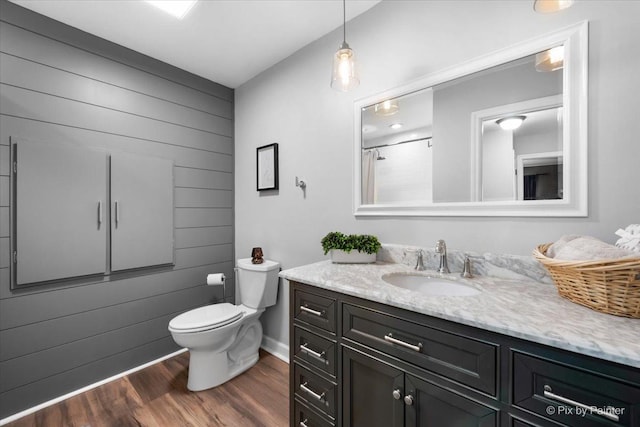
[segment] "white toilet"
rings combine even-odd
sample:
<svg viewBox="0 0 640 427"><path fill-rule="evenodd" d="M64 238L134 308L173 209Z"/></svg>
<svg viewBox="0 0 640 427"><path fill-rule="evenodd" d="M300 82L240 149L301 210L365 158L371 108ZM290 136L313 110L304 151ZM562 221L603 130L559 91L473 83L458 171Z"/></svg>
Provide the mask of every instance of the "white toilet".
<svg viewBox="0 0 640 427"><path fill-rule="evenodd" d="M233 378L253 366L259 360L258 352L262 338L262 329L259 318L265 308L274 305L276 301L278 284L279 263L265 259L262 264L251 264L251 258L238 260L237 267L237 305L226 303L220 303L197 308L181 314L171 320L168 328L177 344L189 349L190 355L188 382L188 390L197 391L215 387Z"/></svg>

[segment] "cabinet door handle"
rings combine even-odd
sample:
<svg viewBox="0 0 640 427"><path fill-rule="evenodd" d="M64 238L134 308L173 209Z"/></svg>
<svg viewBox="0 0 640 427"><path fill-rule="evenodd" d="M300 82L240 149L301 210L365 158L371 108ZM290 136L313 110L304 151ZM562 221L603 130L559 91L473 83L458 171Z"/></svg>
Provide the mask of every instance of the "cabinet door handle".
<svg viewBox="0 0 640 427"><path fill-rule="evenodd" d="M401 340L397 339L392 336L392 333L390 333L384 336L384 340L393 344L399 345L406 348L413 350L417 352L421 352L423 347L423 343L418 343L418 345L414 345Z"/></svg>
<svg viewBox="0 0 640 427"><path fill-rule="evenodd" d="M402 396L400 389L395 389L394 391L393 389L392 395L395 400L400 400Z"/></svg>
<svg viewBox="0 0 640 427"><path fill-rule="evenodd" d="M328 360L324 357L325 353L323 350L321 353L315 351L308 348L308 343L305 343L300 345L300 351L318 359L328 364Z"/></svg>
<svg viewBox="0 0 640 427"><path fill-rule="evenodd" d="M404 396L404 401L405 405L410 406L412 406L414 402L414 399L412 395L411 394Z"/></svg>
<svg viewBox="0 0 640 427"><path fill-rule="evenodd" d="M299 426L300 427L308 427L308 425L306 424L308 421L309 420L305 418L303 421L300 421Z"/></svg>
<svg viewBox="0 0 640 427"><path fill-rule="evenodd" d="M548 398L568 405L578 407L587 411L591 414L595 414L616 422L619 422L619 417L614 414L573 400L553 393L551 386L545 384L543 395Z"/></svg>
<svg viewBox="0 0 640 427"><path fill-rule="evenodd" d="M307 386L308 382L304 382L306 383L300 384L300 389L307 393L308 394L315 399L320 401L324 401L325 391L320 394L317 393Z"/></svg>
<svg viewBox="0 0 640 427"><path fill-rule="evenodd" d="M102 200L98 201L98 228L100 228L102 224L103 220L103 217Z"/></svg>
<svg viewBox="0 0 640 427"><path fill-rule="evenodd" d="M120 219L119 210L119 202L117 201L115 201L115 225L117 229Z"/></svg>
<svg viewBox="0 0 640 427"><path fill-rule="evenodd" d="M300 309L300 310L305 312L319 317L323 317L323 312L311 309L306 306L302 306L301 304Z"/></svg>

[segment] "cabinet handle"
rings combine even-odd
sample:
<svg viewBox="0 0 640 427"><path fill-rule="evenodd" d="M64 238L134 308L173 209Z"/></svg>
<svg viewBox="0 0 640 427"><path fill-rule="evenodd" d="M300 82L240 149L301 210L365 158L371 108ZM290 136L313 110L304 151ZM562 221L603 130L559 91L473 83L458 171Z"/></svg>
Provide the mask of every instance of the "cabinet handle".
<svg viewBox="0 0 640 427"><path fill-rule="evenodd" d="M299 426L300 427L307 427L309 426L305 423L307 423L308 419L305 418L303 421L300 421Z"/></svg>
<svg viewBox="0 0 640 427"><path fill-rule="evenodd" d="M312 396L315 400L324 401L325 392L324 392L320 394L317 393L307 386L308 382L304 382L306 383L300 384L300 389Z"/></svg>
<svg viewBox="0 0 640 427"><path fill-rule="evenodd" d="M103 216L102 201L98 201L98 228L100 228L102 224L103 220Z"/></svg>
<svg viewBox="0 0 640 427"><path fill-rule="evenodd" d="M413 396L409 394L404 397L404 403L408 406L412 406L414 402L414 400Z"/></svg>
<svg viewBox="0 0 640 427"><path fill-rule="evenodd" d="M120 220L119 209L119 202L117 201L115 201L115 225L117 229Z"/></svg>
<svg viewBox="0 0 640 427"><path fill-rule="evenodd" d="M306 306L300 306L300 310L310 314L312 314L319 317L323 317L323 312L311 309Z"/></svg>
<svg viewBox="0 0 640 427"><path fill-rule="evenodd" d="M548 398L569 405L573 406L578 407L587 411L591 414L595 414L616 422L619 422L619 417L616 415L582 403L573 400L553 393L551 386L545 384L543 395Z"/></svg>
<svg viewBox="0 0 640 427"><path fill-rule="evenodd" d="M392 336L392 333L390 333L384 336L384 340L393 344L396 344L409 349L413 350L417 352L421 352L423 347L423 343L418 343L418 345L414 345L401 340L397 339Z"/></svg>
<svg viewBox="0 0 640 427"><path fill-rule="evenodd" d="M317 352L308 348L308 343L305 343L300 345L300 351L318 359L328 364L328 360L324 357L325 353L325 350L320 353Z"/></svg>
<svg viewBox="0 0 640 427"><path fill-rule="evenodd" d="M393 398L396 400L400 400L402 396L400 389L395 389L392 393Z"/></svg>

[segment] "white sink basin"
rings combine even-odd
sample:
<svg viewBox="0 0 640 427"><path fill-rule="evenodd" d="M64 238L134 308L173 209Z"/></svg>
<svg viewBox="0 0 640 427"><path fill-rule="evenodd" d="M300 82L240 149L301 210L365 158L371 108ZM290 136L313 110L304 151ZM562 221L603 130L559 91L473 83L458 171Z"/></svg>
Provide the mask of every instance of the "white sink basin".
<svg viewBox="0 0 640 427"><path fill-rule="evenodd" d="M382 276L382 280L394 286L419 292L426 295L437 296L471 296L480 294L482 291L473 286L460 282L438 277L433 277L419 274L391 273Z"/></svg>

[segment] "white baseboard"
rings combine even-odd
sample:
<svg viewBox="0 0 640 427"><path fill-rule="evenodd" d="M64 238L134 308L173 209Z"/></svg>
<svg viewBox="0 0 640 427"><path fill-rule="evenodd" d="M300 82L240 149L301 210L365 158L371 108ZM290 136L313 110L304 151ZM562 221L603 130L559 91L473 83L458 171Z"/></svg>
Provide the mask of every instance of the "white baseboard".
<svg viewBox="0 0 640 427"><path fill-rule="evenodd" d="M274 339L270 337L263 335L262 343L261 348L287 363L289 363L289 346Z"/></svg>
<svg viewBox="0 0 640 427"><path fill-rule="evenodd" d="M58 403L69 398L90 390L140 370L178 355L188 350L184 348L175 352L162 357L113 376L69 393L40 404L36 406L22 411L0 420L0 426L7 424L32 413Z"/></svg>

